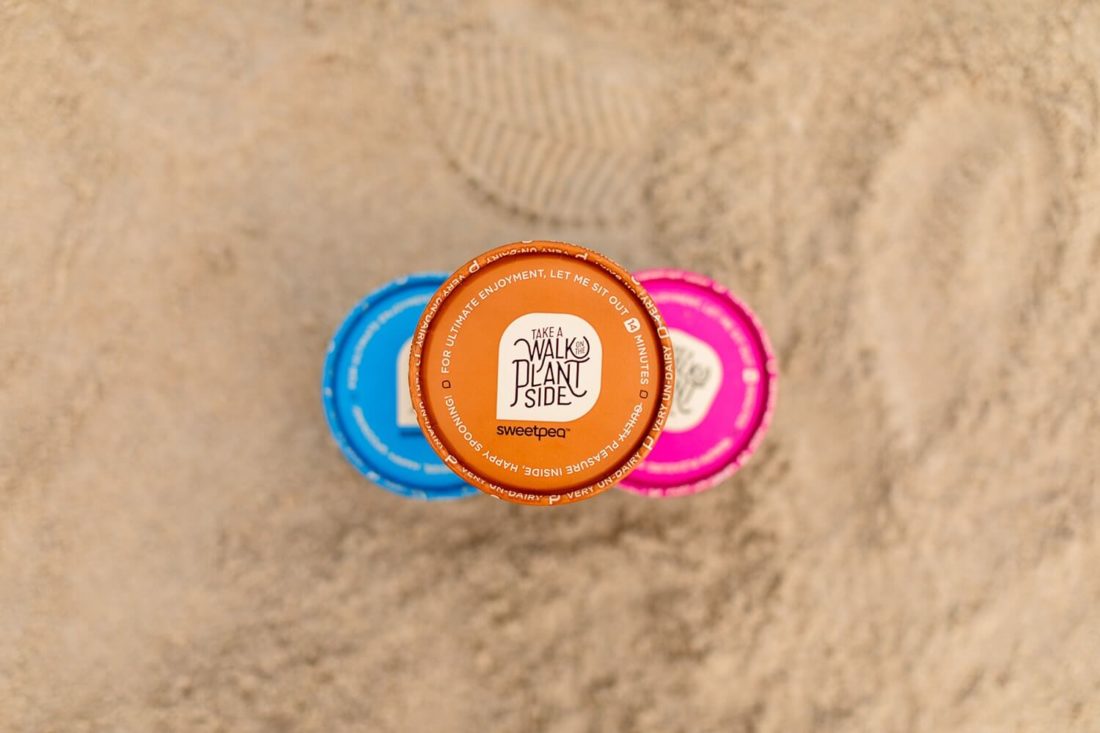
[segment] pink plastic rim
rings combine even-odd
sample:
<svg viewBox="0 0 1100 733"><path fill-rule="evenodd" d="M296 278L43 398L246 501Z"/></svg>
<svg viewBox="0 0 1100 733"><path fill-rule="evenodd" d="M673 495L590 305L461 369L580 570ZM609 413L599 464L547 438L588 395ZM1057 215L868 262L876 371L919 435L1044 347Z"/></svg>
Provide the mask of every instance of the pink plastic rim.
<svg viewBox="0 0 1100 733"><path fill-rule="evenodd" d="M620 488L649 497L687 496L716 486L743 466L758 447L770 423L777 392L777 368L775 356L762 325L750 309L723 286L702 275L681 270L657 269L635 273L657 304L672 335L676 353L676 387L670 419L648 458L619 484Z"/></svg>

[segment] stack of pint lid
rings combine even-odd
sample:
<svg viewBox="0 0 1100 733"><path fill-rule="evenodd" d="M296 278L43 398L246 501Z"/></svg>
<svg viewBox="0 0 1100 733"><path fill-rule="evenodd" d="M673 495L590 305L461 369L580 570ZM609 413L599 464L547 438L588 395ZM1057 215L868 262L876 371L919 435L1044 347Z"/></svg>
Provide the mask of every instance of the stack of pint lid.
<svg viewBox="0 0 1100 733"><path fill-rule="evenodd" d="M721 286L701 276L674 270L649 270L633 276L604 255L567 243L535 241L506 245L481 254L450 275L418 274L389 283L360 302L335 334L325 363L323 393L329 426L349 461L378 485L402 495L426 499L457 498L481 491L511 502L538 505L566 504L590 498L616 485L647 497L689 494L714 486L739 468L763 436L775 399L775 362L762 328L749 310Z"/></svg>

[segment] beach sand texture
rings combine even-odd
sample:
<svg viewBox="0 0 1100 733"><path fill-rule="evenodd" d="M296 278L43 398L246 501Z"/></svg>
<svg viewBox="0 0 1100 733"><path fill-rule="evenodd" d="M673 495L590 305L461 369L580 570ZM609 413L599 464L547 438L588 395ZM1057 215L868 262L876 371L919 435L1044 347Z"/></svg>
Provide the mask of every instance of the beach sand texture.
<svg viewBox="0 0 1100 733"><path fill-rule="evenodd" d="M1094 2L801 2L569 0L551 5L496 1L60 3L0 2L0 642L0 732L432 731L733 733L1100 732L1100 5ZM653 501L618 492L557 510L532 510L483 497L426 506L371 488L340 456L323 422L318 385L327 341L349 307L382 282L414 270L449 270L490 245L529 238L575 240L631 266L692 268L723 282L753 307L771 334L782 372L777 412L761 453L720 488L682 500Z"/></svg>

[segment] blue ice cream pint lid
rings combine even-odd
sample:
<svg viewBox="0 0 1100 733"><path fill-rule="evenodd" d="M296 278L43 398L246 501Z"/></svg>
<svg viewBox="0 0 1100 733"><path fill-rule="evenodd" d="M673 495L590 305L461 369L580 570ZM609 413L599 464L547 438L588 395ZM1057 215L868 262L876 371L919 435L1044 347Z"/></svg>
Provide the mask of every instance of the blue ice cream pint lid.
<svg viewBox="0 0 1100 733"><path fill-rule="evenodd" d="M408 373L410 347L416 325L430 298L447 279L444 273L421 273L399 278L370 293L352 309L331 340L324 365L322 391L325 414L331 431L346 458L372 482L400 496L428 500L461 498L478 492L447 468L423 436L410 395Z"/></svg>

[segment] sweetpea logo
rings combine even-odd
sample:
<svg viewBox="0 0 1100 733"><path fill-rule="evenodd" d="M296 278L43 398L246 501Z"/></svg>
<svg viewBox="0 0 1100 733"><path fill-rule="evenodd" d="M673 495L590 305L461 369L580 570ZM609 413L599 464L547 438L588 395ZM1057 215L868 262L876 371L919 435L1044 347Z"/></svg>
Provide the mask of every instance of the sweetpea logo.
<svg viewBox="0 0 1100 733"><path fill-rule="evenodd" d="M496 417L500 420L534 420L548 422L568 422L582 417L595 405L601 389L602 369L602 344L594 328L585 320L575 315L559 313L528 313L512 321L502 334L499 343Z"/></svg>
<svg viewBox="0 0 1100 733"><path fill-rule="evenodd" d="M718 393L723 375L721 360L715 350L707 343L679 329L670 329L670 337L673 345L675 366L675 391L670 416L665 429L671 432L685 432L698 426L710 410Z"/></svg>

